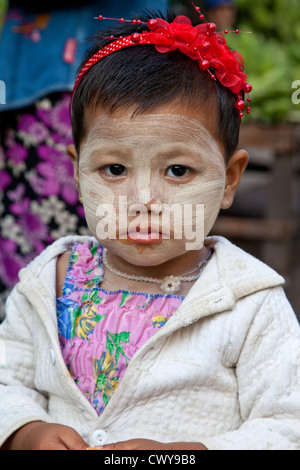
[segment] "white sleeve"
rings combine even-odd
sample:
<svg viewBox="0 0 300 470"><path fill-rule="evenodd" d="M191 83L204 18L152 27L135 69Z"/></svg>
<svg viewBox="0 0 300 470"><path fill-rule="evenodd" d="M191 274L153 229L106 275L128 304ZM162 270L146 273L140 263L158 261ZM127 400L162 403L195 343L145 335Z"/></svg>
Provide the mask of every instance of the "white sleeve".
<svg viewBox="0 0 300 470"><path fill-rule="evenodd" d="M14 288L6 303L6 316L4 321L0 326L0 447L6 441L9 436L18 429L29 422L36 421L53 422L47 412L47 397L36 391L34 386L35 368L33 329L33 321L30 307L22 295L17 292L17 288Z"/></svg>
<svg viewBox="0 0 300 470"><path fill-rule="evenodd" d="M236 366L241 417L244 422L238 430L226 433L203 440L203 444L210 450L300 450L300 330L298 322L282 288L278 287L271 290L255 317L249 331Z"/></svg>

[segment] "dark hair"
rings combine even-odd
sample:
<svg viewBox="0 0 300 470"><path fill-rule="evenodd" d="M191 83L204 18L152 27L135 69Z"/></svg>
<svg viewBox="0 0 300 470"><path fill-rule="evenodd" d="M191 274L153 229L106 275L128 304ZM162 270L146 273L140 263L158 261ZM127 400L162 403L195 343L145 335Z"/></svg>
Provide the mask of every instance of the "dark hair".
<svg viewBox="0 0 300 470"><path fill-rule="evenodd" d="M217 108L216 135L224 145L226 162L237 148L239 136L239 114L235 108L236 96L231 91L212 79L207 71L201 71L198 62L191 59L178 51L163 54L156 51L154 46L143 45L124 49L113 53L98 62L88 71L79 84L73 98L72 111L72 123L74 143L78 154L81 142L86 133L85 113L86 109L101 106L111 112L121 107L128 108L135 106L134 114L141 113L167 103L182 103L195 107L204 105ZM128 35L145 30L145 25L138 25L130 23L124 23L98 32L92 39L92 45L87 52L80 66L79 70L95 52L111 42L110 36L118 37ZM138 18L145 22L150 18L161 17L171 22L175 16L168 14L166 18L159 12L146 11Z"/></svg>

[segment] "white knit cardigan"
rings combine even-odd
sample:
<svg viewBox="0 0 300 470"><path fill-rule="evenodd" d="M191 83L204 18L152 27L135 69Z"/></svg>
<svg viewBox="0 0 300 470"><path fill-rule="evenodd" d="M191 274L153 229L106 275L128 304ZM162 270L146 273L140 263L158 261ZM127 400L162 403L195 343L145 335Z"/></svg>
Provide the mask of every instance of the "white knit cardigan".
<svg viewBox="0 0 300 470"><path fill-rule="evenodd" d="M202 442L209 449L239 450L300 449L300 332L298 322L282 288L283 278L268 267L221 237L210 237L205 242L214 249L215 253L175 314L133 357L120 384L100 417L78 388L69 374L61 354L57 330L55 278L57 257L76 243L89 237L66 237L54 243L20 272L20 281L7 301L6 319L0 326L0 446L16 430L26 423L37 420L71 426L92 446L95 430L103 431L109 443L135 438L147 438L165 442L176 441Z"/></svg>

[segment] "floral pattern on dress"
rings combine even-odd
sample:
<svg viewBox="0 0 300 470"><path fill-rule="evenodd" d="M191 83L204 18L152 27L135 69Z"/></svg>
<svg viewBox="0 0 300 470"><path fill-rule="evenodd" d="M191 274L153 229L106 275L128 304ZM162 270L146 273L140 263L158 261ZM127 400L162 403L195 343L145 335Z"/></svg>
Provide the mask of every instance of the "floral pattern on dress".
<svg viewBox="0 0 300 470"><path fill-rule="evenodd" d="M66 151L67 145L73 143L71 125L69 114L70 93L55 93L50 96L39 100L33 105L18 111L2 113L3 117L0 129L0 292L0 321L3 314L3 305L7 296L18 280L18 272L50 244L58 238L78 233L83 235L89 233L84 216L83 208L78 199L77 189L73 176L73 165Z"/></svg>
<svg viewBox="0 0 300 470"><path fill-rule="evenodd" d="M59 338L62 354L67 367L76 384L100 416L120 383L133 356L171 317L177 310L185 297L167 294L150 294L122 290L114 291L106 291L100 287L105 275L102 259L103 247L93 240L75 244L72 249L63 290L63 296L57 300L57 315Z"/></svg>

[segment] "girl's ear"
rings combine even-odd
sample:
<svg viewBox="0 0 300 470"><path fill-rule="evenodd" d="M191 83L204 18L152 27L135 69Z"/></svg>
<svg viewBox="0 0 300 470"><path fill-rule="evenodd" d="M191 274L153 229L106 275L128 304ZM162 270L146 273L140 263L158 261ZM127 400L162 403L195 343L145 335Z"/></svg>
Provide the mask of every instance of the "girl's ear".
<svg viewBox="0 0 300 470"><path fill-rule="evenodd" d="M79 177L79 157L78 155L74 144L72 144L67 146L67 152L73 164L74 172L74 179L76 183L78 189L79 197L79 201L82 202L80 186Z"/></svg>
<svg viewBox="0 0 300 470"><path fill-rule="evenodd" d="M245 170L249 160L249 156L246 150L239 149L232 155L227 165L226 174L226 185L225 189L224 196L221 207L223 209L228 209L232 205L234 197L244 171Z"/></svg>

